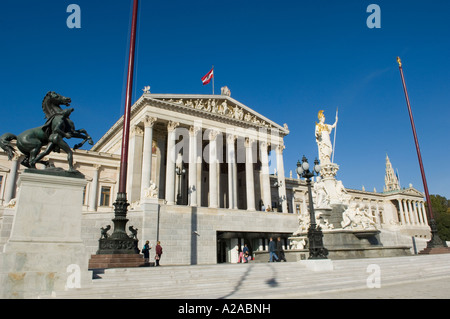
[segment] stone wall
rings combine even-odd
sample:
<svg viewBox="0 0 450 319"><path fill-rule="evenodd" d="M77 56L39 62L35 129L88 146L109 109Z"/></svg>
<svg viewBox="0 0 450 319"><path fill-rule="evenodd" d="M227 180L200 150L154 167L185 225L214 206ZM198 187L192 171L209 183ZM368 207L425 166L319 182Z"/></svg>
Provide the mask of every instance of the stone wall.
<svg viewBox="0 0 450 319"><path fill-rule="evenodd" d="M235 210L158 204L154 203L143 203L140 207L129 211L127 216L129 220L126 228L132 225L138 229L139 248L141 249L147 239L153 247L151 258L158 239L163 249L161 264L177 264L181 265L198 264L215 264L217 260L217 231L224 231L234 232L291 233L297 229L297 215L291 214L271 213L255 211ZM110 234L113 232L113 211L100 213L90 212L83 212L82 237L90 254L95 254L98 248L98 240L100 236L100 228L111 224Z"/></svg>

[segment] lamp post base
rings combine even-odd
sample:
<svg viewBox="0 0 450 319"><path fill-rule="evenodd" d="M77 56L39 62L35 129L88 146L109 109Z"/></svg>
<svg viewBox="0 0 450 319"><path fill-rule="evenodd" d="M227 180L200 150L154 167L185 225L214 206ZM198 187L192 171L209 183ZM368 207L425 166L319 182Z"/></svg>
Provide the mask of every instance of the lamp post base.
<svg viewBox="0 0 450 319"><path fill-rule="evenodd" d="M138 240L129 237L127 238L107 238L99 239L99 248L97 252L98 255L111 254L119 254L124 255L137 254L141 253L138 247Z"/></svg>
<svg viewBox="0 0 450 319"><path fill-rule="evenodd" d="M105 232L99 240L99 248L97 252L98 255L119 254L139 254L140 251L138 247L137 230L132 225L128 228L132 232L132 236L128 235L125 229L128 220L126 217L128 204L125 193L120 193L119 191L115 204L114 202L115 210L115 218L112 220L114 224L114 231L110 237Z"/></svg>
<svg viewBox="0 0 450 319"><path fill-rule="evenodd" d="M311 225L308 231L309 253L309 259L327 259L328 253L328 249L324 248L323 241L323 234L321 230L320 226L315 227L315 225Z"/></svg>

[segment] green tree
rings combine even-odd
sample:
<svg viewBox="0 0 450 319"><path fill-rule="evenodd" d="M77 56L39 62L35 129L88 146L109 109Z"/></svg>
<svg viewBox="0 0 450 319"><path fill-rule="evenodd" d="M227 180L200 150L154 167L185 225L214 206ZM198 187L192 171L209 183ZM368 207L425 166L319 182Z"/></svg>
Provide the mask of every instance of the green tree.
<svg viewBox="0 0 450 319"><path fill-rule="evenodd" d="M448 200L444 197L439 195L430 195L430 199L434 217L437 224L438 232L440 238L446 241L450 241L450 200Z"/></svg>

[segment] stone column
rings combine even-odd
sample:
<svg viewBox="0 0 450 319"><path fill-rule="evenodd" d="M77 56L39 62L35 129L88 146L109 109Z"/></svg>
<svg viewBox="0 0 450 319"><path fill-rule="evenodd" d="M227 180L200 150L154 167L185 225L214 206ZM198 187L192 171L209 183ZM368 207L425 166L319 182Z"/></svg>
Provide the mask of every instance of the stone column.
<svg viewBox="0 0 450 319"><path fill-rule="evenodd" d="M422 213L423 219L423 221L424 225L428 225L428 220L424 204L424 202L420 202L420 209Z"/></svg>
<svg viewBox="0 0 450 319"><path fill-rule="evenodd" d="M189 174L188 178L189 184L189 202L190 206L198 206L197 201L197 155L197 139L200 128L195 126L191 126L189 130Z"/></svg>
<svg viewBox="0 0 450 319"><path fill-rule="evenodd" d="M15 196L16 184L17 172L19 156L15 155L14 156L12 160L11 168L9 174L7 178L6 185L4 197L4 201L5 205L9 205L8 204Z"/></svg>
<svg viewBox="0 0 450 319"><path fill-rule="evenodd" d="M294 191L293 191L290 197L291 197L291 211L294 215L296 212L295 196L295 195Z"/></svg>
<svg viewBox="0 0 450 319"><path fill-rule="evenodd" d="M144 120L144 141L143 150L142 169L141 192L141 198L145 198L145 190L150 187L152 167L152 152L153 130L153 126L157 119L149 116L146 116Z"/></svg>
<svg viewBox="0 0 450 319"><path fill-rule="evenodd" d="M408 208L410 216L411 222L411 224L416 224L416 222L413 209L412 210L411 200L407 200Z"/></svg>
<svg viewBox="0 0 450 319"><path fill-rule="evenodd" d="M218 184L217 171L218 173L217 166L217 143L216 139L219 132L212 130L209 133L209 191L209 208L218 208Z"/></svg>
<svg viewBox="0 0 450 319"><path fill-rule="evenodd" d="M401 199L397 199L397 200L399 204L401 224L404 225L406 224L405 219L405 218L402 205L402 200Z"/></svg>
<svg viewBox="0 0 450 319"><path fill-rule="evenodd" d="M166 165L166 174L165 193L165 197L167 204L171 205L175 205L175 162L176 158L175 137L176 139L175 129L179 126L178 122L169 121L167 128L168 130L167 154Z"/></svg>
<svg viewBox="0 0 450 319"><path fill-rule="evenodd" d="M228 195L229 199L228 206L229 209L233 209L237 207L237 192L235 192L236 188L234 184L238 182L235 179L236 160L235 153L235 144L236 136L230 133L227 137L227 152L228 174Z"/></svg>
<svg viewBox="0 0 450 319"><path fill-rule="evenodd" d="M131 127L129 148L128 163L128 168L127 172L128 176L127 181L127 193L128 201L131 203L140 199L141 190L142 168L143 132L142 128L136 125Z"/></svg>
<svg viewBox="0 0 450 319"><path fill-rule="evenodd" d="M418 203L417 201L413 201L414 215L415 213L417 224L419 224L419 225L423 224L422 217L420 213L419 212L418 207Z"/></svg>
<svg viewBox="0 0 450 319"><path fill-rule="evenodd" d="M245 164L246 176L246 184L247 206L247 210L251 211L255 211L255 201L254 178L254 171L253 152L252 148L254 141L250 138L245 138L246 158Z"/></svg>
<svg viewBox="0 0 450 319"><path fill-rule="evenodd" d="M405 214L406 223L409 225L411 224L410 216L409 214L406 200L402 200L403 206L403 207Z"/></svg>
<svg viewBox="0 0 450 319"><path fill-rule="evenodd" d="M198 206L202 206L202 178L203 162L203 158L202 143L203 139L201 138L196 142L201 145L200 146L200 152L197 153L197 160L196 164L197 170L197 198L197 202ZM199 136L201 137L202 134L200 132Z"/></svg>
<svg viewBox="0 0 450 319"><path fill-rule="evenodd" d="M287 201L286 194L285 177L284 166L283 157L283 153L285 146L283 145L279 145L276 147L277 161L277 172L278 182L280 186L278 187L279 195L279 200L282 204L282 211L283 213L287 213Z"/></svg>
<svg viewBox="0 0 450 319"><path fill-rule="evenodd" d="M271 200L271 195L270 174L269 170L268 147L268 143L265 141L261 141L260 144L260 153L261 165L262 185L262 189L263 191L262 198L265 208L272 205Z"/></svg>
<svg viewBox="0 0 450 319"><path fill-rule="evenodd" d="M98 186L99 171L101 167L101 165L93 164L94 169L94 173L92 179L90 191L88 209L90 211L96 211L97 209Z"/></svg>

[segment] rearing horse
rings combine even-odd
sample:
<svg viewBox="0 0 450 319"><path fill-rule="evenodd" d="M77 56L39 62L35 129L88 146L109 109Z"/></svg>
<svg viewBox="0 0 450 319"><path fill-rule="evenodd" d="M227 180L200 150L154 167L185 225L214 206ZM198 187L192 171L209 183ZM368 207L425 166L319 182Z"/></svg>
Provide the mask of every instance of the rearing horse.
<svg viewBox="0 0 450 319"><path fill-rule="evenodd" d="M73 122L69 117L74 110L73 108L62 109L60 105L70 106L71 99L60 95L54 92L48 92L44 98L42 104L42 108L48 121L42 126L27 130L17 136L10 133L3 134L0 138L0 147L6 151L10 160L11 160L15 153L13 148L10 144L10 141L16 139L19 151L25 155L25 159L20 164L30 168L35 168L36 163L42 163L48 166L47 162L40 161L52 151L59 152L62 148L68 155L69 172L76 171L73 167L73 153L70 147L62 138L84 138L84 142L77 144L74 149L81 147L87 140L90 145L94 145L92 139L87 132L83 129L76 130ZM40 153L41 149L47 145L47 147L43 153Z"/></svg>

